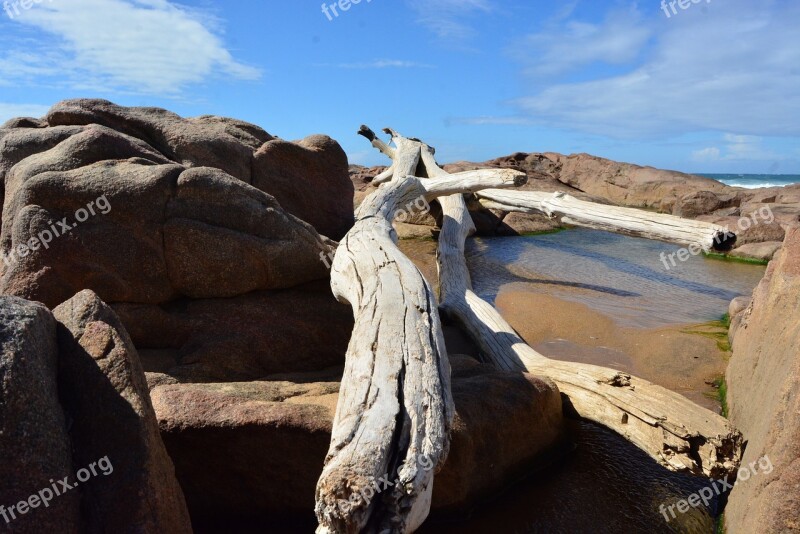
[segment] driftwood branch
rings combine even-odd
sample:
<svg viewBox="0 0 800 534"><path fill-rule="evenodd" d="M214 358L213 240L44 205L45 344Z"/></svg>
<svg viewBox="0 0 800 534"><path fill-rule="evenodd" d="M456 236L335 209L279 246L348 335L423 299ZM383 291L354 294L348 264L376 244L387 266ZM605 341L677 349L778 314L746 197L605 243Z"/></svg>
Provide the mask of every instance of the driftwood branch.
<svg viewBox="0 0 800 534"><path fill-rule="evenodd" d="M556 383L564 396L568 413L603 425L615 431L636 445L668 469L712 476L726 476L737 467L742 451L742 436L724 418L693 403L681 395L641 379L611 369L579 363L550 360L527 345L493 307L473 293L464 253L464 241L474 230L463 196L456 194L439 198L445 220L439 238L438 262L440 274L441 310L460 323L463 329L480 347L483 353L500 368L528 372L549 377ZM396 134L393 139L401 148L395 156L402 159L402 150L413 151L418 163L418 175L430 178L434 182L453 178L435 162L431 148L416 140L401 140ZM586 220L586 216L570 212L571 220ZM489 194L496 202L499 194L490 190ZM545 212L555 212L547 205L541 205ZM508 206L513 203L504 198L502 204ZM519 198L518 191L509 198ZM480 198L486 191L477 193Z"/></svg>
<svg viewBox="0 0 800 534"><path fill-rule="evenodd" d="M515 191L488 190L477 192L476 196L484 207L494 209L527 213L541 212L551 217L557 216L566 224L604 230L652 239L662 240L689 246L698 246L705 251L727 251L733 248L736 241L736 235L725 228L716 224L631 208L604 205L577 199L562 192L551 193L530 191Z"/></svg>
<svg viewBox="0 0 800 534"><path fill-rule="evenodd" d="M394 166L396 177L364 200L356 214L356 223L339 245L332 264L331 287L338 300L351 304L356 321L348 350L328 455L316 492L316 511L320 533L413 532L428 516L435 467L441 465L447 456L453 409L450 387L450 373L436 299L428 283L410 260L397 249L391 223L396 210L413 206L420 197L431 200L439 195L477 190L481 187L517 186L521 180L513 173L464 173L439 182L423 184L413 176L421 152L408 149L416 142L399 140Z"/></svg>

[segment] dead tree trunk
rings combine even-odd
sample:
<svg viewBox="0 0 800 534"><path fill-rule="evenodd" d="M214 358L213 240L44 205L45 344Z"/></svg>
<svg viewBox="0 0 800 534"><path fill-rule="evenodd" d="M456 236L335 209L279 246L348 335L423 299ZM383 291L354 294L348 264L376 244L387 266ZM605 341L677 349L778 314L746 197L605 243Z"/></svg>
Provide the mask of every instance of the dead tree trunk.
<svg viewBox="0 0 800 534"><path fill-rule="evenodd" d="M724 418L693 403L681 395L638 378L610 369L584 364L551 360L538 353L525 343L492 306L473 293L464 254L464 240L474 229L462 195L439 198L445 219L439 239L438 263L440 268L441 310L460 323L464 330L480 347L485 355L501 369L525 371L551 378L564 395L569 414L599 423L617 432L643 450L665 467L674 471L687 471L708 476L725 476L735 469L741 457L742 437ZM418 175L431 178L433 182L448 180L450 175L437 165L433 156L433 149L416 140L404 138L389 130L398 149L394 155L395 161L404 159L404 151L419 153Z"/></svg>
<svg viewBox="0 0 800 534"><path fill-rule="evenodd" d="M516 191L486 190L475 194L485 208L530 213L541 212L551 217L557 216L566 224L616 232L634 236L667 241L683 245L699 247L706 252L713 250L722 252L731 250L736 242L736 235L724 227L707 222L688 219L666 214L655 213L632 208L604 205L580 200L561 192L551 193L531 191Z"/></svg>
<svg viewBox="0 0 800 534"><path fill-rule="evenodd" d="M452 176L447 180L424 183L402 173L414 173L420 154L398 149L403 155L395 161L395 178L364 200L356 215L357 221L338 247L332 266L331 287L338 300L351 304L356 321L348 350L328 455L316 492L316 511L320 533L411 532L423 522L429 512L434 471L446 459L453 411L450 387L450 373L435 295L415 265L398 249L391 223L398 211L412 209L420 198L430 201L438 196L477 190L484 187L516 186L525 180L513 171L475 171ZM394 152L384 144L383 151Z"/></svg>

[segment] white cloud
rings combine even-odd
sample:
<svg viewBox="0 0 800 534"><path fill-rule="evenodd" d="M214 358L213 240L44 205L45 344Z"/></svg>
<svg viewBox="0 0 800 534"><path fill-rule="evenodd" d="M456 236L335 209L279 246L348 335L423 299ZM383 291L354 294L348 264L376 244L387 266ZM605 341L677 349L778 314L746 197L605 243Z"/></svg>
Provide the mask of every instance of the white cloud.
<svg viewBox="0 0 800 534"><path fill-rule="evenodd" d="M551 84L541 89L541 80L534 82L535 94L514 101L523 114L543 124L624 138L639 137L664 137L698 131L742 132L765 136L791 136L800 134L800 50L797 44L797 28L800 24L800 4L767 0L756 3L749 0L729 0L687 10L667 19L653 8L649 24L657 31L652 50L638 38L630 41L646 48L625 53L619 42L606 38L617 21L612 18L586 33L590 36L602 36L604 53L586 52L579 61L624 61L641 51L645 58L620 74L571 83ZM544 57L552 63L561 47L574 48L554 41L544 49ZM573 44L581 40L574 36L569 42Z"/></svg>
<svg viewBox="0 0 800 534"><path fill-rule="evenodd" d="M36 104L24 104L4 103L0 102L0 124L1 124L12 118L21 117L43 117L49 109L49 106Z"/></svg>
<svg viewBox="0 0 800 534"><path fill-rule="evenodd" d="M327 63L314 65L320 67L332 67L346 69L374 69L397 68L435 68L431 65L410 61L386 59L380 59L367 62L345 63L331 64Z"/></svg>
<svg viewBox="0 0 800 534"><path fill-rule="evenodd" d="M725 143L723 149L716 147L710 147L692 152L692 160L700 162L719 161L775 161L787 159L787 157L776 153L763 146L763 140L761 137L748 135L739 135L727 133L722 136L722 141Z"/></svg>
<svg viewBox="0 0 800 534"><path fill-rule="evenodd" d="M168 96L178 94L184 86L205 81L216 75L226 75L237 79L252 80L260 78L260 71L235 60L218 35L219 20L165 0L60 0L40 3L14 17L13 21L50 33L60 41L61 55L55 54L42 45L35 48L12 50L0 62L0 75L26 78L32 75L58 75L69 78L73 87L92 86ZM31 61L21 61L19 54L25 52Z"/></svg>
<svg viewBox="0 0 800 534"><path fill-rule="evenodd" d="M574 20L564 20L574 10L574 3L565 11L558 14L556 19L545 25L545 29L538 33L526 36L512 46L512 55L528 64L530 74L541 76L561 74L575 68L596 62L602 62L610 64L624 64L637 58L642 48L652 36L653 30L643 23L641 15L635 7L625 11L611 11L602 23L595 24Z"/></svg>
<svg viewBox="0 0 800 534"><path fill-rule="evenodd" d="M720 149L716 147L710 147L699 150L692 152L692 160L701 162L710 161L715 161L719 160L720 156Z"/></svg>
<svg viewBox="0 0 800 534"><path fill-rule="evenodd" d="M457 43L467 39L475 32L469 22L469 18L477 13L489 13L492 9L489 0L407 0L408 5L418 14L418 21L429 29L440 39Z"/></svg>

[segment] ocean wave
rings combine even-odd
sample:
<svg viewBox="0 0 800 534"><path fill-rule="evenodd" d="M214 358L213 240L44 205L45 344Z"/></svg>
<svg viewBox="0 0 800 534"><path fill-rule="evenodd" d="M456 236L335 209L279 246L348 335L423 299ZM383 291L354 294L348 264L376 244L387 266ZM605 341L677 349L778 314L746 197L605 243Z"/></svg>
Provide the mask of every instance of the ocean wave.
<svg viewBox="0 0 800 534"><path fill-rule="evenodd" d="M754 183L749 181L729 180L718 180L727 185L744 188L751 189L770 187L781 187L791 185L790 183L766 182Z"/></svg>

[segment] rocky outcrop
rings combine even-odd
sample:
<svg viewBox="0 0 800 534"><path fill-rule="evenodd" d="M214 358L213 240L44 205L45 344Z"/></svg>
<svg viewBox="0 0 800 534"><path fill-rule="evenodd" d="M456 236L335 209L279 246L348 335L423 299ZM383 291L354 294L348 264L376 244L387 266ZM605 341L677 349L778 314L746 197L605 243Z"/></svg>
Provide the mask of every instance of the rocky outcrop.
<svg viewBox="0 0 800 534"><path fill-rule="evenodd" d="M142 354L147 372L170 372L170 378L181 381L245 381L276 372L304 371L342 363L352 323L351 312L334 301L328 285L330 261L335 244L326 236L341 237L353 223L352 186L347 174L347 157L336 142L318 134L295 143L279 140L255 125L232 119L208 116L186 119L160 108L125 108L103 100L70 100L55 105L43 120L11 120L0 128L0 173L6 186L0 247L0 292L56 306L86 288L116 308Z"/></svg>
<svg viewBox="0 0 800 534"><path fill-rule="evenodd" d="M55 310L55 316L42 305L13 297L0 297L0 339L3 343L0 371L0 448L4 459L0 471L4 479L0 495L4 523L12 532L192 532L187 508L171 462L164 449L136 351L115 314L90 291L84 291Z"/></svg>
<svg viewBox="0 0 800 534"><path fill-rule="evenodd" d="M778 533L800 529L800 502L797 489L800 484L800 419L796 416L800 410L800 354L797 349L800 344L800 308L797 303L800 292L800 227L788 232L782 249L768 267L766 275L754 292L752 303L740 314L733 338L733 354L727 372L728 393L727 397L731 421L743 432L747 445L738 482L731 494L725 514L727 529L731 534L754 532Z"/></svg>
<svg viewBox="0 0 800 534"><path fill-rule="evenodd" d="M313 228L282 210L274 198L216 169L205 167L187 169L168 161L140 142L103 127L90 126L50 150L27 158L7 172L1 248L5 260L0 287L1 292L38 300L53 307L83 288L92 288L106 301L161 303L183 296L198 298L233 296L255 290L289 287L328 275L319 257L329 252L329 245Z"/></svg>
<svg viewBox="0 0 800 534"><path fill-rule="evenodd" d="M71 491L57 497L54 493L50 481L73 475L73 459L66 418L58 399L58 349L55 319L43 305L12 297L0 297L0 453L3 459L0 463L0 501L1 509L0 530L24 533L55 532L77 533L81 525L79 493ZM18 503L27 502L20 511ZM44 506L42 499L46 499L48 506Z"/></svg>
<svg viewBox="0 0 800 534"><path fill-rule="evenodd" d="M176 463L176 470L194 518L202 518L196 525L233 518L240 520L270 517L271 523L282 517L309 514L313 509L314 491L327 452L342 368L338 372L269 377L269 381L220 384L182 384L157 386L151 393L165 443ZM562 435L561 397L554 385L531 376L502 372L464 356L453 356L453 393L457 413L448 461L435 478L433 498L436 509L456 509L465 507L477 499L499 489L529 469Z"/></svg>
<svg viewBox="0 0 800 534"><path fill-rule="evenodd" d="M73 460L78 466L86 466L101 458L107 458L113 469L102 477L91 478L81 489L86 528L92 532L191 532L189 516L181 489L175 478L174 468L161 440L144 375L136 350L116 314L91 291L85 290L56 308L53 313L60 324L59 380L62 403L71 420L70 433L74 451Z"/></svg>

